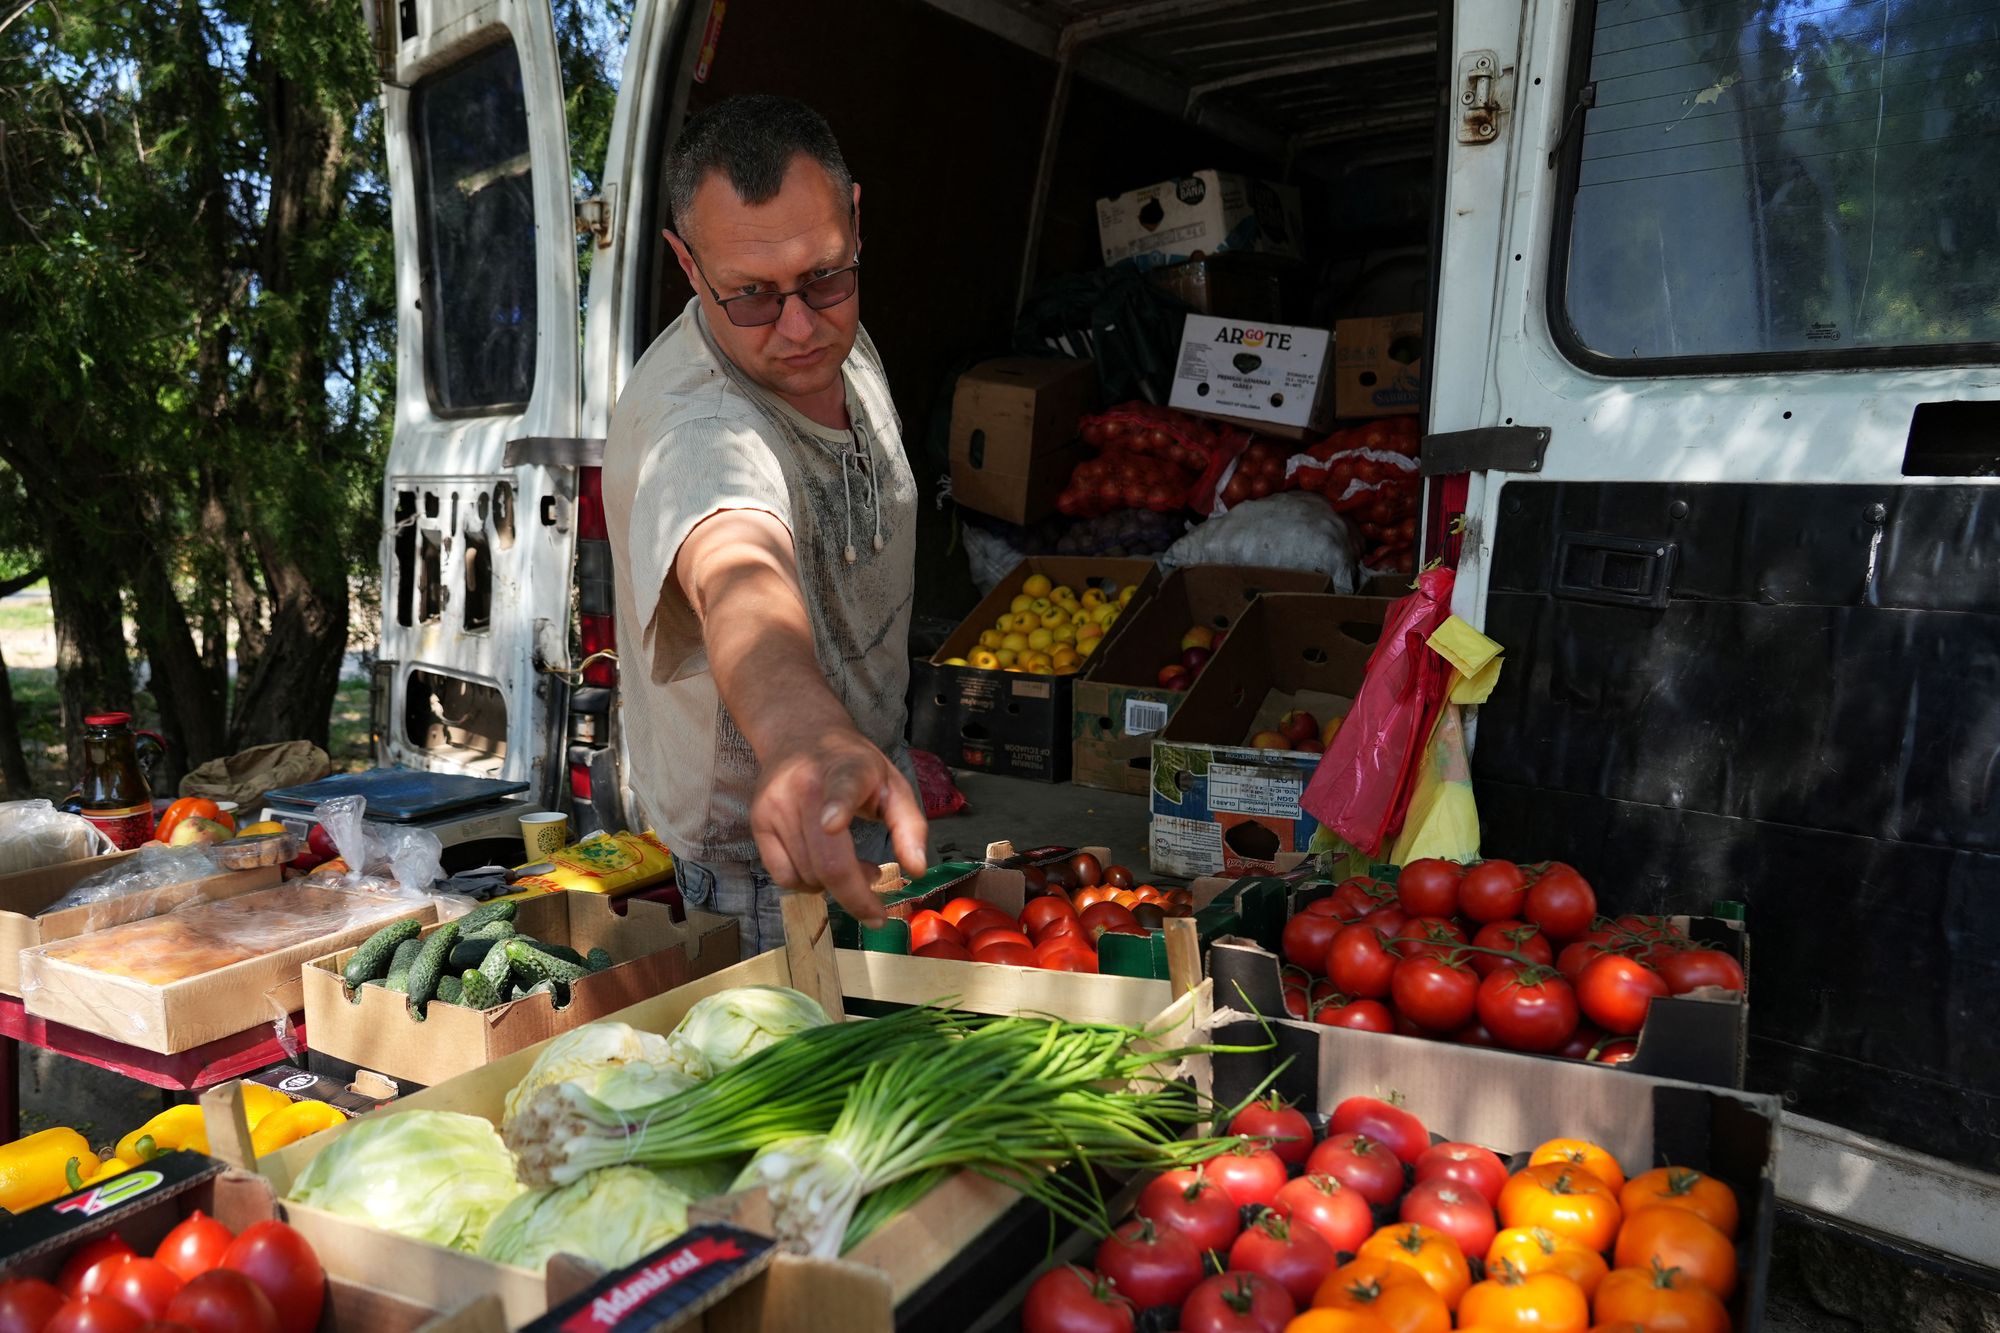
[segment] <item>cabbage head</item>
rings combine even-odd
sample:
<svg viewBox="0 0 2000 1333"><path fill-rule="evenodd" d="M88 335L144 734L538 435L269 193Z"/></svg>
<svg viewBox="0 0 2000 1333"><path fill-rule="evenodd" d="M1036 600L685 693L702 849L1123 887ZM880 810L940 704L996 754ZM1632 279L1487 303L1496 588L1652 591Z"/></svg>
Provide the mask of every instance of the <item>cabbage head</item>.
<svg viewBox="0 0 2000 1333"><path fill-rule="evenodd" d="M548 1042L523 1080L510 1091L505 1101L503 1123L510 1123L521 1106L541 1087L571 1082L599 1101L618 1108L651 1104L691 1085L691 1080L681 1076L666 1077L661 1074L668 1064L669 1050L667 1039L611 1019L583 1025Z"/></svg>
<svg viewBox="0 0 2000 1333"><path fill-rule="evenodd" d="M792 988L767 986L743 986L708 996L692 1006L668 1038L667 1064L697 1081L704 1081L749 1059L752 1055L796 1033L830 1023L828 1016L814 999Z"/></svg>
<svg viewBox="0 0 2000 1333"><path fill-rule="evenodd" d="M287 1197L398 1235L466 1251L474 1251L493 1217L523 1192L512 1157L490 1121L459 1113L414 1110L357 1119L307 1164Z"/></svg>
<svg viewBox="0 0 2000 1333"><path fill-rule="evenodd" d="M514 1199L493 1219L478 1250L482 1258L538 1271L551 1256L561 1251L589 1259L611 1269L639 1259L687 1230L688 1197L654 1172L637 1166L615 1166L594 1171L566 1186L532 1189Z"/></svg>

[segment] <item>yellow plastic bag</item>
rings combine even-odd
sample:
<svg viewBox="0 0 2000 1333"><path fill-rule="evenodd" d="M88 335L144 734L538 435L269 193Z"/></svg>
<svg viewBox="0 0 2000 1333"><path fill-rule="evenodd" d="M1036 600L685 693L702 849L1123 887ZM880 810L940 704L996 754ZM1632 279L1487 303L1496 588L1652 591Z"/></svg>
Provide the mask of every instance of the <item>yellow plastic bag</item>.
<svg viewBox="0 0 2000 1333"><path fill-rule="evenodd" d="M1448 702L1441 712L1425 750L1403 828L1397 836L1390 860L1404 866L1417 859L1436 857L1465 863L1478 859L1479 821L1471 782L1460 705Z"/></svg>
<svg viewBox="0 0 2000 1333"><path fill-rule="evenodd" d="M636 891L664 882L673 874L673 860L668 848L650 832L638 833L597 834L550 856L553 871L520 879L514 887L520 894L570 890L618 895Z"/></svg>

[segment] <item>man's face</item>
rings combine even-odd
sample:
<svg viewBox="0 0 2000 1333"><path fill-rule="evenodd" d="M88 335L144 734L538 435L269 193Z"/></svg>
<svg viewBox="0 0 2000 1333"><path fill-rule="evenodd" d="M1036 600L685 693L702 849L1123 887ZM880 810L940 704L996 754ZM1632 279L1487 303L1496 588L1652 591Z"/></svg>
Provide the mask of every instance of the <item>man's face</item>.
<svg viewBox="0 0 2000 1333"><path fill-rule="evenodd" d="M760 205L744 204L724 174L712 171L699 185L681 237L668 237L707 315L712 334L733 363L759 385L785 398L811 397L837 384L859 327L859 294L825 310L814 310L797 297L787 298L776 323L751 328L734 325L711 293L711 286L724 299L760 291L794 291L810 279L854 263L858 244L860 186L854 185L852 199L841 198L825 169L804 154L793 158L777 196Z"/></svg>

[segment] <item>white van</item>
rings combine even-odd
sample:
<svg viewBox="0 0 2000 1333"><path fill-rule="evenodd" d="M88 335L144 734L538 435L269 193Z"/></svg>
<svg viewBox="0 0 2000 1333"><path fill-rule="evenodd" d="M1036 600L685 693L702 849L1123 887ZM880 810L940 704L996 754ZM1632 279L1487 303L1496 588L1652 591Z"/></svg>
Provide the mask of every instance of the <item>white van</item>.
<svg viewBox="0 0 2000 1333"><path fill-rule="evenodd" d="M574 801L579 828L619 823L615 663L591 656L614 642L596 459L620 384L689 293L663 246L659 166L691 108L752 88L795 94L827 114L865 191L868 327L885 354L914 453L954 368L1005 346L1016 309L1038 278L1097 265L1096 197L1211 167L1285 179L1303 188L1321 252L1412 247L1427 257L1429 553L1457 558L1457 611L1506 645L1504 685L1478 719L1474 768L1490 852L1590 864L1619 911L1706 911L1719 899L1745 903L1755 944L1749 1080L1794 1108L1785 1198L1972 1263L2000 1264L2000 1229L1980 1221L1981 1173L2000 1164L2000 467L2000 147L1991 113L2000 45L1984 0L637 0L600 196L575 201L548 0L372 0L368 10L382 57L398 245L399 401L388 477L378 721L384 762L529 781L544 802ZM572 233L581 224L594 246L581 338ZM918 599L946 566L943 528L926 532ZM1921 1211L1854 1174L1915 1189Z"/></svg>

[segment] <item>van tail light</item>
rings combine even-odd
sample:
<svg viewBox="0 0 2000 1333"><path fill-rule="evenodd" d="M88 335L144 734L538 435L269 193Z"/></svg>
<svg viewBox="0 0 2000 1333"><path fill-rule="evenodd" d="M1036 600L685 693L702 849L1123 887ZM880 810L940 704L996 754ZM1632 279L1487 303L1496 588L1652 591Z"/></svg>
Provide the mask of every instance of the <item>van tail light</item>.
<svg viewBox="0 0 2000 1333"><path fill-rule="evenodd" d="M573 761L569 766L570 789L573 800L587 804L592 803L594 786L589 764Z"/></svg>
<svg viewBox="0 0 2000 1333"><path fill-rule="evenodd" d="M577 536L579 541L609 541L601 493L601 467L584 467L579 469L577 513Z"/></svg>
<svg viewBox="0 0 2000 1333"><path fill-rule="evenodd" d="M584 614L579 616L579 636L582 655L587 662L582 672L584 683L591 686L610 687L616 684L616 667L613 661L603 659L588 661L594 655L603 652L616 652L615 620L613 616Z"/></svg>
<svg viewBox="0 0 2000 1333"><path fill-rule="evenodd" d="M568 765L573 832L579 835L617 826L622 818L617 808L619 787L610 725L618 674L615 656L597 657L616 652L614 577L602 496L601 468L581 465L577 473L576 534L573 573L577 612L575 634L582 681L570 691Z"/></svg>

